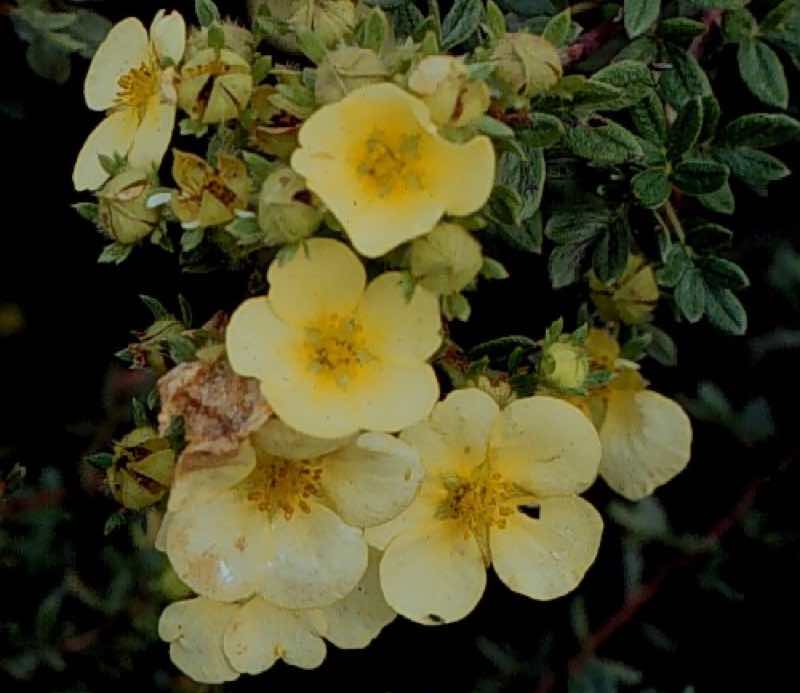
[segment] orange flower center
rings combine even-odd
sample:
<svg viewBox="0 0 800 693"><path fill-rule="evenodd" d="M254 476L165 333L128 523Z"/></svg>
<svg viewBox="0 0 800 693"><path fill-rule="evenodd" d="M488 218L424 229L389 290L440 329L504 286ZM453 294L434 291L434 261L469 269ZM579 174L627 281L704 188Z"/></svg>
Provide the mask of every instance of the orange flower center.
<svg viewBox="0 0 800 693"><path fill-rule="evenodd" d="M356 377L363 366L375 358L368 350L363 328L353 317L331 314L305 330L305 356L310 370L331 379L340 387L344 388Z"/></svg>
<svg viewBox="0 0 800 693"><path fill-rule="evenodd" d="M271 518L280 511L288 521L299 510L306 514L310 512L309 498L321 495L320 481L323 467L312 460L289 460L259 453L255 469L239 486L239 490L247 501L255 505L259 511L266 513Z"/></svg>
<svg viewBox="0 0 800 693"><path fill-rule="evenodd" d="M147 60L137 67L130 70L118 79L118 90L115 105L139 109L140 115L144 112L151 97L159 93L161 88L161 71L154 56L150 56Z"/></svg>

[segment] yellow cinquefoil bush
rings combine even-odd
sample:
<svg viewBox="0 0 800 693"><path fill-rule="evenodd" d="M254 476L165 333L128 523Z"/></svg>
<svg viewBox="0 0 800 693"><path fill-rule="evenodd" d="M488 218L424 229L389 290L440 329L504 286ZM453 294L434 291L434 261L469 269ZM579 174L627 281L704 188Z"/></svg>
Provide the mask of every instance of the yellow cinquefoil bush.
<svg viewBox="0 0 800 693"><path fill-rule="evenodd" d="M600 442L591 425L576 407L554 398L539 396L515 400L501 411L491 397L478 389L457 390L436 406L428 420L403 431L400 438L419 451L426 475L415 502L393 521L366 531L369 542L385 551L380 567L381 585L389 605L405 617L423 624L438 624L456 621L470 613L484 593L487 566L493 565L498 576L510 589L535 599L548 600L572 591L594 560L603 528L600 513L577 495L588 488L596 476L601 453Z"/></svg>
<svg viewBox="0 0 800 693"><path fill-rule="evenodd" d="M107 111L107 116L90 135L80 152L72 174L76 190L97 189L109 178L98 157L126 156L132 166L146 169L159 166L172 138L176 112L175 67L182 59L185 47L186 29L184 20L176 11L166 15L162 9L156 16L148 32L138 19L128 18L114 26L95 54L86 77L84 92L87 105L94 111Z"/></svg>
<svg viewBox="0 0 800 693"><path fill-rule="evenodd" d="M368 258L383 255L402 243L429 232L445 213L457 216L467 215L484 206L494 183L495 155L491 142L486 136L478 136L461 145L445 140L438 132L425 103L394 84L382 83L355 89L339 102L322 107L305 122L299 133L299 149L292 155L292 167L307 180L308 187L321 198L343 226L355 248Z"/></svg>
<svg viewBox="0 0 800 693"><path fill-rule="evenodd" d="M179 577L199 595L227 603L258 595L279 606L291 609L327 606L351 593L367 567L367 546L360 528L376 525L394 517L413 500L421 475L417 453L407 444L385 433L366 433L341 439L320 439L301 434L274 417L246 441L235 454L195 456L179 463L159 541Z"/></svg>
<svg viewBox="0 0 800 693"><path fill-rule="evenodd" d="M427 360L441 344L439 308L435 295L418 286L409 298L402 273L386 271L367 285L364 267L354 253L337 241L315 237L286 262L273 262L268 271L269 295L247 300L234 312L227 333L227 347L232 366L239 374L259 379L263 394L278 416L290 426L309 435L329 438L351 434L359 430L396 431L427 416L439 396L439 385Z"/></svg>

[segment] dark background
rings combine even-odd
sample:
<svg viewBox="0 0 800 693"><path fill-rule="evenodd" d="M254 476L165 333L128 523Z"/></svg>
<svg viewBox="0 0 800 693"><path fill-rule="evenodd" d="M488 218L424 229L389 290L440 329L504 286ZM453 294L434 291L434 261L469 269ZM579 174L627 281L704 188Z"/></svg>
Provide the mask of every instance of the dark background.
<svg viewBox="0 0 800 693"><path fill-rule="evenodd" d="M0 473L18 462L28 468L24 487L0 506L0 690L104 691L112 687L147 690L202 690L183 679L170 664L165 644L152 641L154 617L163 598L157 579L163 567L157 555L134 548L125 529L103 538L103 523L116 506L79 458L107 440L126 415L125 400L143 384L113 361L112 354L130 341L130 330L147 326L150 316L136 295L148 293L174 309L179 291L189 299L199 320L236 305L246 289L241 275L181 275L174 257L147 245L119 267L95 263L104 240L68 206L81 199L71 188L71 170L80 145L98 119L82 102L82 78L88 64L76 58L72 78L63 87L35 76L26 65L23 45L0 14L0 97L10 114L0 114L0 230L0 357L3 401ZM656 580L649 602L597 649L597 657L625 663L642 674L629 690L681 691L690 683L698 691L753 689L767 691L793 688L800 565L797 442L798 351L788 347L800 324L800 262L794 254L798 184L795 176L772 185L768 200L737 188L737 212L729 223L737 235L734 257L747 269L754 285L741 295L751 318L748 338L725 337L706 325L673 327L670 315L658 315L679 345L679 368L665 369L648 360L644 369L654 388L673 397L693 398L701 381L717 383L737 411L759 396L769 401L775 433L753 443L741 427L695 420L694 457L686 472L657 493L673 529L669 539L644 542L643 580ZM340 652L331 647L324 666L307 673L280 664L264 675L224 686L225 690L319 690L323 687L353 691L535 691L549 670L556 674L554 691L565 689L567 661L580 649L581 611L572 597L541 604L513 595L493 577L481 605L461 624L428 629L397 619L366 651ZM512 281L485 283L474 297L472 323L454 328L454 338L465 346L493 336L517 333L539 338L550 320L575 313L576 295L549 290L544 259L534 256L514 257L502 250L495 253L511 269ZM632 533L609 518L600 556L578 592L593 633L622 608L625 597L623 550ZM725 108L757 111L735 74L733 54L723 50L712 57L720 72L714 88ZM114 21L133 13L147 23L162 3L141 0L99 3L98 10ZM688 539L729 520L732 525L714 551L691 554ZM759 339L787 329L785 344L757 359ZM602 510L614 497L599 481L588 495ZM791 168L799 168L798 146L780 152ZM192 2L172 4L193 19ZM243 2L219 3L236 16ZM578 676L574 690L616 690L586 687Z"/></svg>

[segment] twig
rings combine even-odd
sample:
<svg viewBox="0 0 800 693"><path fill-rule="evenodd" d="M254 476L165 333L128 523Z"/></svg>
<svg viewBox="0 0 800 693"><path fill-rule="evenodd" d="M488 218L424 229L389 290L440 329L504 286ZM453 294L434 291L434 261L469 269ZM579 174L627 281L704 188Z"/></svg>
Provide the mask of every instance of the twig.
<svg viewBox="0 0 800 693"><path fill-rule="evenodd" d="M706 27L705 31L694 39L690 47L690 52L694 57L699 59L703 52L705 45L709 39L712 29L720 24L723 14L723 10L706 10L703 15L703 22Z"/></svg>
<svg viewBox="0 0 800 693"><path fill-rule="evenodd" d="M667 218L671 225L681 244L681 245L685 245L686 241L685 232L674 207L670 201L667 201L664 208Z"/></svg>
<svg viewBox="0 0 800 693"><path fill-rule="evenodd" d="M580 36L577 41L569 46L566 50L566 55L564 61L565 66L581 61L589 56L604 46L623 29L620 22L612 20L607 20L596 27Z"/></svg>

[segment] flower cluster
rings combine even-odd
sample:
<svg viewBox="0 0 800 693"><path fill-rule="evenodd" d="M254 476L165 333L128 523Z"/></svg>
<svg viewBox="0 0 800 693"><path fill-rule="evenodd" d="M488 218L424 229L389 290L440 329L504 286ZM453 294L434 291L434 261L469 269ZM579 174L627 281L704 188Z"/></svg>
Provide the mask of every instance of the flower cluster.
<svg viewBox="0 0 800 693"><path fill-rule="evenodd" d="M537 131L533 108L579 99L586 78L563 76L562 55L547 37L508 30L496 5L489 3L486 35L466 54L449 55L438 32L403 31L380 10L347 1L254 3L254 31L221 20L213 2L199 2L201 27L188 30L180 14L159 12L148 30L135 18L114 26L92 60L84 89L89 108L107 113L79 153L73 176L76 189L94 191L98 204L82 208L113 241L101 259L120 262L147 239L172 252L178 239L182 266L249 271L251 292L233 311L198 330L164 312L127 353L160 376L145 424L119 441L108 478L117 500L131 510L158 508L161 519L156 545L194 597L168 605L158 628L177 667L199 682L217 683L265 671L279 659L305 669L321 665L328 642L340 648L365 648L397 614L426 626L465 619L481 600L490 566L507 588L534 600L553 600L576 588L596 558L603 529L602 515L581 496L599 477L630 501L645 497L685 468L690 456L691 426L679 404L648 389L638 363L654 336L650 324L661 294L652 263L626 246L620 268L584 272L595 307L568 334L559 320L540 341L522 337L483 346L485 358L469 357L448 337L448 322L471 316L466 292L509 273L484 251L498 235L533 234L545 176L542 149L555 116ZM572 230L586 243L594 236L562 215L547 223L547 237L567 248ZM595 211L590 229L612 245L617 222ZM277 47L273 55L258 52L265 40ZM503 361L491 350L515 346Z"/></svg>

